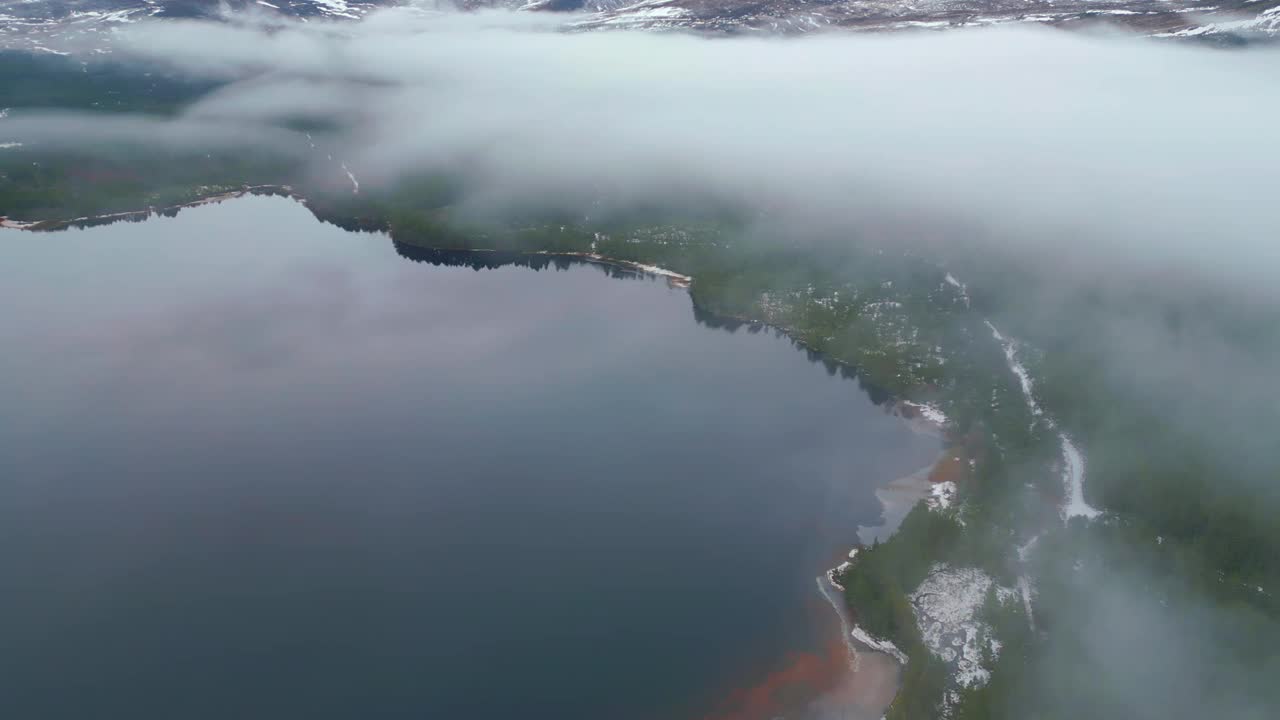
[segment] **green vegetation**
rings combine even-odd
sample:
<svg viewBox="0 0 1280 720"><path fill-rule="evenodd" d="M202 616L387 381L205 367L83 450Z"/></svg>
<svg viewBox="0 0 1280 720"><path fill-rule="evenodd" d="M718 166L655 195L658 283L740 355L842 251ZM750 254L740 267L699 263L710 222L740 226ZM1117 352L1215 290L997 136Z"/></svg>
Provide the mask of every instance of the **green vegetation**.
<svg viewBox="0 0 1280 720"><path fill-rule="evenodd" d="M1099 676L1098 638L1083 632L1110 608L1111 588L1141 588L1123 602L1150 609L1161 622L1141 629L1179 628L1213 643L1217 667L1200 669L1222 696L1180 701L1203 704L1208 717L1231 696L1259 699L1255 708L1280 707L1279 689L1256 679L1280 673L1280 526L1273 513L1280 496L1280 445L1274 438L1278 410L1233 366L1206 365L1207 394L1169 388L1189 375L1162 364L1161 348L1177 347L1192 354L1225 347L1263 367L1280 354L1280 319L1272 308L1245 307L1206 295L1183 296L1157 285L1119 288L1087 283L1060 293L1046 293L1053 271L981 258L956 271L974 287L971 309L932 259L845 244L814 246L750 233L751 214L734 210L635 209L588 220L565 213L523 211L477 220L460 209L467 190L457 178L411 177L384 191L337 192L304 173L300 159L287 153L181 152L152 147L115 147L84 151L24 146L0 150L0 214L19 220L51 220L171 206L250 185L291 185L320 219L354 230L386 231L406 257L442 263L459 262L453 251L495 250L474 262L546 264L557 260L533 253L588 253L659 266L694 277L691 292L700 320L723 326L777 327L835 371L859 378L878 400L909 399L934 403L949 415L948 441L972 462L960 482L964 526L952 515L915 508L892 539L865 550L840 580L860 626L895 643L912 659L890 718L933 718L948 681L945 665L923 647L908 596L937 562L981 568L1006 587L1025 574L1039 587L1035 631L1021 609L989 600L984 614L1004 648L992 661L989 685L960 692L954 718L1134 717L1132 692ZM212 87L114 65L82 66L60 57L5 56L0 63L0 107L52 107L171 114ZM1039 403L1087 453L1089 500L1109 514L1104 520L1062 528L1057 509L1061 500L1060 446L1044 420L1033 416L984 318L1024 341ZM1171 342L1129 357L1120 320L1160 329ZM1023 565L1013 549L1034 535L1041 540ZM1202 433L1185 421L1203 415L1212 426ZM1167 646L1146 637L1154 653Z"/></svg>
<svg viewBox="0 0 1280 720"><path fill-rule="evenodd" d="M48 221L129 212L150 208L166 208L239 189L246 185L284 184L292 175L293 165L285 156L201 153L122 145L103 148L93 153L22 147L0 150L0 215L24 221Z"/></svg>
<svg viewBox="0 0 1280 720"><path fill-rule="evenodd" d="M857 623L876 637L889 639L908 656L909 662L903 673L903 687L886 717L896 720L932 719L946 686L947 668L924 646L907 594L922 582L934 564L948 559L962 532L955 520L917 505L907 516L896 534L887 541L862 550L850 570L836 579L845 587L844 595Z"/></svg>
<svg viewBox="0 0 1280 720"><path fill-rule="evenodd" d="M173 114L183 106L217 87L218 83L186 78L155 68L113 61L89 62L55 54L0 50L0 108L68 109L89 111Z"/></svg>

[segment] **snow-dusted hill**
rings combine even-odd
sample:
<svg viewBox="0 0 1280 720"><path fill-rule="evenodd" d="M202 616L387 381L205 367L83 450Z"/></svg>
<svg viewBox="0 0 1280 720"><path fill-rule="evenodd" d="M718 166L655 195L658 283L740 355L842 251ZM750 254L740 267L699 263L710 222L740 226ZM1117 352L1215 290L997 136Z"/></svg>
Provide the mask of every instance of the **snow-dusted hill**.
<svg viewBox="0 0 1280 720"><path fill-rule="evenodd" d="M805 33L834 27L867 30L933 29L1018 22L1036 23L1067 27L1109 25L1122 27L1145 34L1167 36L1203 36L1226 33L1266 36L1280 33L1280 15L1274 14L1280 0L462 0L467 7L499 6L528 11L574 11L588 16L573 23L576 28L688 29L715 32Z"/></svg>
<svg viewBox="0 0 1280 720"><path fill-rule="evenodd" d="M1157 37L1238 40L1280 37L1280 0L457 0L456 5L465 9L500 7L524 12L565 13L566 30L621 29L680 30L716 33L805 33L835 28L873 31L944 28L1011 23L1034 23L1070 28L1110 25ZM79 0L0 0L0 47L60 52L104 43L111 29L146 18L222 17L230 10L289 16L308 20L357 20L379 7L410 4L430 9L455 4L445 0Z"/></svg>
<svg viewBox="0 0 1280 720"><path fill-rule="evenodd" d="M302 17L341 17L356 19L374 6L396 4L397 0L143 0L0 0L0 16L8 22L46 23L50 21L73 21L86 24L124 22L141 17L155 16L168 17L203 17L216 16L226 11L251 7Z"/></svg>
<svg viewBox="0 0 1280 720"><path fill-rule="evenodd" d="M313 18L358 19L377 6L398 4L398 0L367 1L363 0L0 0L0 47L11 49L27 49L63 52L68 48L94 44L114 28L147 18L196 18L219 17L230 11L252 10L309 19Z"/></svg>

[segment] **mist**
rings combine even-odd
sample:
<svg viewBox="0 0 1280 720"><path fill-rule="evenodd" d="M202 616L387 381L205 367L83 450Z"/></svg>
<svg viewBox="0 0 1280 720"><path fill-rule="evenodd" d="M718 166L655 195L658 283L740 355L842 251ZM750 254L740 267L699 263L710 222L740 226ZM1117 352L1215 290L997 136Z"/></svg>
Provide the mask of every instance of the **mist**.
<svg viewBox="0 0 1280 720"><path fill-rule="evenodd" d="M247 149L268 150L277 154L301 156L306 147L305 142L293 132L255 122L248 122L232 119L208 121L193 117L175 121L151 117L43 110L13 111L0 128L6 138L18 138L22 144L35 143L47 149L68 150L90 153L109 149L112 145L139 146L173 152L200 152L208 150Z"/></svg>
<svg viewBox="0 0 1280 720"><path fill-rule="evenodd" d="M1115 35L1082 35L1043 29L997 28L940 33L863 34L825 33L813 37L714 39L674 33L564 32L573 18L510 12L450 13L408 7L379 10L360 23L302 22L255 14L233 16L234 22L152 21L117 31L116 53L228 83L192 105L175 121L137 121L140 136L215 138L219 127L246 143L256 136L283 147L279 123L299 119L337 128L313 163L317 176L335 173L330 158L340 157L368 188L385 186L410 173L466 177L469 205L478 214L508 206L552 206L586 214L602 204L651 205L700 198L748 209L772 231L802 236L894 242L977 243L981 248L1054 259L1061 269L1083 273L1167 275L1277 297L1272 275L1280 262L1280 215L1270 209L1280 173L1280 141L1272 122L1280 113L1279 56L1274 48L1228 52ZM94 143L105 133L123 133L126 120L67 119L48 127L44 117L24 127L8 124L5 135Z"/></svg>
<svg viewBox="0 0 1280 720"><path fill-rule="evenodd" d="M119 48L132 56L233 82L192 106L183 121L260 122L303 116L342 126L337 151L367 185L387 184L410 172L464 175L478 205L555 204L584 210L599 202L661 203L696 194L756 209L785 225L842 237L887 225L902 238L963 228L968 236L998 247L1062 254L1075 265L1158 269L1230 282L1272 295L1280 217L1269 208L1280 173L1280 142L1272 123L1280 114L1280 78L1275 50L1225 52L1118 36L1084 36L1037 28L886 35L827 34L803 39L710 39L679 34L560 32L561 22L519 13L452 14L402 8L380 11L359 24L163 22L123 31Z"/></svg>
<svg viewBox="0 0 1280 720"><path fill-rule="evenodd" d="M1280 306L1280 215L1273 208L1280 179L1280 74L1277 47L1228 51L1115 34L1068 33L1039 27L886 34L823 33L803 38L710 38L678 33L566 32L573 17L500 11L459 13L405 7L377 11L360 23L305 23L249 14L222 23L187 21L145 23L120 31L116 46L126 56L229 82L190 106L174 123L272 127L298 118L331 128L314 152L311 174L346 192L348 168L368 192L417 174L463 179L457 214L478 219L529 206L597 217L613 208L668 206L738 207L749 217L752 237L766 243L868 244L924 250L967 274L1029 272L1021 324L1038 328L1062 322L1060 304L1086 285L1114 294L1183 294L1270 315ZM1189 433L1236 424L1236 406L1280 407L1280 393L1271 377L1280 340L1248 353L1227 344L1215 327L1168 330L1151 310L1126 301L1105 327L1057 333L1094 343L1118 383L1137 388ZM1215 435L1228 456L1269 441L1234 430Z"/></svg>
<svg viewBox="0 0 1280 720"><path fill-rule="evenodd" d="M1026 298L1022 323L1048 325L1060 300L1084 285L1182 292L1273 318L1280 306L1280 213L1275 210L1280 177L1280 53L1272 47L1226 51L1110 34L1074 34L1041 28L1002 28L874 35L831 32L803 38L710 38L674 33L568 32L573 18L504 12L450 13L407 7L376 11L359 23L300 22L249 14L230 22L148 21L117 32L115 53L226 83L169 119L45 114L0 122L0 139L81 144L118 140L276 147L307 155L312 176L339 178L349 169L365 193L420 174L466 178L462 211L477 216L523 207L548 207L588 216L609 208L715 203L746 210L763 242L832 244L863 242L929 249L968 268L1030 266L1047 281ZM1274 449L1280 340L1273 327L1247 350L1220 327L1167 327L1148 309L1134 307L1099 328L1049 328L1044 335L1066 341L1087 333L1117 385L1127 385L1171 423L1216 445L1239 477L1222 481L1244 497L1262 488L1273 504L1275 477L1253 474L1252 453ZM1228 675L1242 688L1260 688L1268 668L1239 667L1207 627L1231 624L1222 610L1160 605L1149 580L1127 569L1078 582L1108 589L1093 596L1089 609L1108 621L1083 628L1079 637L1116 702L1140 717L1193 717L1217 707L1226 716L1261 717L1262 710L1205 685ZM324 127L314 146L281 123L300 119ZM1151 703L1170 682L1180 684L1170 703Z"/></svg>

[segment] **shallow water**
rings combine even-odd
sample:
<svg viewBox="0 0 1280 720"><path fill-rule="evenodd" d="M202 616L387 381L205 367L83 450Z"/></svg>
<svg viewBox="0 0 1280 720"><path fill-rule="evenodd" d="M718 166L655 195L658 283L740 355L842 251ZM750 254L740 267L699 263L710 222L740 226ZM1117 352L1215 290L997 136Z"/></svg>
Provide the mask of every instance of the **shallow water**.
<svg viewBox="0 0 1280 720"><path fill-rule="evenodd" d="M698 324L687 292L650 277L625 277L589 264L483 270L408 262L383 235L353 234L317 222L300 206L283 198L245 198L164 218L56 233L0 232L0 575L0 675L12 717L671 718L751 715L725 707L805 654L826 654L835 620L813 580L882 515L874 490L932 460L938 445L871 403L857 383L832 377L783 338Z"/></svg>

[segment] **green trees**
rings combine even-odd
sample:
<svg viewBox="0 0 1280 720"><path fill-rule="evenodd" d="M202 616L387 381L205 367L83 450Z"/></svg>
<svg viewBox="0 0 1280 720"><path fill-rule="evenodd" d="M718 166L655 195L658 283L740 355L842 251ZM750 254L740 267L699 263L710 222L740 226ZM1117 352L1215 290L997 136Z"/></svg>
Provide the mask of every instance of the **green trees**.
<svg viewBox="0 0 1280 720"><path fill-rule="evenodd" d="M871 635L893 641L909 658L908 666L904 668L902 689L886 717L902 720L924 720L934 718L946 681L946 669L923 644L907 593L922 582L935 563L948 561L962 529L951 517L928 510L922 503L909 513L896 533L888 541L861 549L854 563L836 579L845 589L845 599L856 622Z"/></svg>

